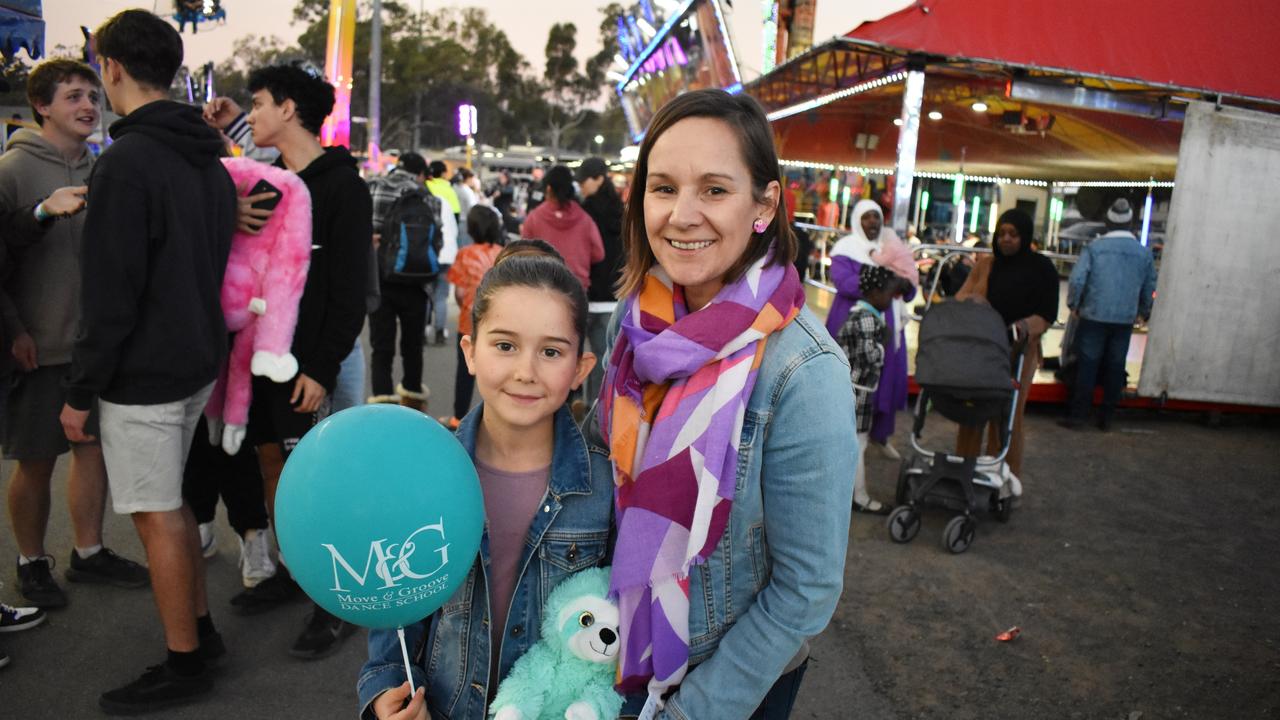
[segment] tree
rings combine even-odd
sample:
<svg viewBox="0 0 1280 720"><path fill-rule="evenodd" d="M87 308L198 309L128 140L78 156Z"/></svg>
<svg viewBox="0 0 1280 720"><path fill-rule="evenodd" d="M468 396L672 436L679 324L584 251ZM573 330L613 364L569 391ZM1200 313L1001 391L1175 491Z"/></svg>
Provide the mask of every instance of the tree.
<svg viewBox="0 0 1280 720"><path fill-rule="evenodd" d="M543 94L548 103L546 116L549 143L553 155L559 154L565 133L579 126L586 118L590 104L600 95L601 84L578 70L578 62L574 54L576 47L576 26L572 23L556 23L550 29L545 50L546 62L543 79Z"/></svg>
<svg viewBox="0 0 1280 720"><path fill-rule="evenodd" d="M248 35L234 41L231 57L215 66L215 88L218 95L230 97L243 105L247 105L248 101L247 82L249 73L258 68L270 65L309 59L300 47L287 45L279 37Z"/></svg>
<svg viewBox="0 0 1280 720"><path fill-rule="evenodd" d="M586 74L589 80L596 85L606 87L607 101L605 109L597 119L597 126L592 133L592 140L597 133L605 138L604 148L617 149L629 142L629 131L618 94L614 91L606 77L608 70L614 63L618 51L616 36L618 19L622 17L625 11L622 5L616 2L612 2L600 10L602 18L599 28L599 36L601 40L601 49L586 62Z"/></svg>
<svg viewBox="0 0 1280 720"><path fill-rule="evenodd" d="M20 58L16 54L0 62L0 75L7 86L7 91L0 94L0 104L26 107L28 103L26 95L26 87L27 79L34 62Z"/></svg>
<svg viewBox="0 0 1280 720"><path fill-rule="evenodd" d="M599 28L599 35L602 47L595 55L589 58L585 66L585 73L590 82L598 86L602 86L607 84L605 76L618 52L616 36L618 19L624 15L625 11L622 5L616 2L612 2L600 10L602 18Z"/></svg>
<svg viewBox="0 0 1280 720"><path fill-rule="evenodd" d="M588 107L598 99L612 50L596 55L582 72L574 55L577 28L569 22L553 27L547 41L548 71L539 77L483 8L450 8L414 13L402 2L383 0L382 145L387 148L441 147L458 144L455 108L464 102L476 105L481 122L477 141L500 146L529 141L558 147L569 141L579 148L592 148L594 135L612 122L616 100L602 115ZM247 103L244 87L249 70L265 65L304 59L321 67L325 58L330 0L295 0L294 19L306 27L293 45L274 37L248 36L237 41L233 56L216 67L217 91ZM355 39L351 109L353 117L367 115L367 89L372 8L371 0L359 0ZM361 147L365 128L357 123L352 129L352 147ZM615 4L605 9L605 24L614 23L622 8Z"/></svg>

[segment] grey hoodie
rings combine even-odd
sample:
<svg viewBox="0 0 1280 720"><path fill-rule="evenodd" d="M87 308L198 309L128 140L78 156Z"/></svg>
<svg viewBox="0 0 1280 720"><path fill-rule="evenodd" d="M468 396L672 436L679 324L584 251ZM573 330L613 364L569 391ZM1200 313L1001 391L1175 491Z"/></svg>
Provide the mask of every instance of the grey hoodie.
<svg viewBox="0 0 1280 720"><path fill-rule="evenodd" d="M5 325L4 336L10 341L23 332L30 333L36 345L38 365L44 366L70 363L72 346L76 335L80 302L80 282L79 245L85 214L81 212L70 218L61 218L46 222L43 237L29 247L14 251L10 270L6 273L0 307ZM32 130L21 129L9 140L8 149L0 158L0 211L32 207L60 187L87 184L94 159L87 146L79 159L69 164L54 146Z"/></svg>

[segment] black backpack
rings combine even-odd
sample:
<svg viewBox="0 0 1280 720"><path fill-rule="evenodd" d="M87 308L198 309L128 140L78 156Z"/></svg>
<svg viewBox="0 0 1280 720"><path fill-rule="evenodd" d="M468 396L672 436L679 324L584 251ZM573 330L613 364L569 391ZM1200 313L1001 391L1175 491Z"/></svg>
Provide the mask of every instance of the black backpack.
<svg viewBox="0 0 1280 720"><path fill-rule="evenodd" d="M441 221L441 201L424 188L406 189L387 211L381 230L381 239L378 251L379 276L384 282L420 283L434 280L440 271L439 256L444 243Z"/></svg>

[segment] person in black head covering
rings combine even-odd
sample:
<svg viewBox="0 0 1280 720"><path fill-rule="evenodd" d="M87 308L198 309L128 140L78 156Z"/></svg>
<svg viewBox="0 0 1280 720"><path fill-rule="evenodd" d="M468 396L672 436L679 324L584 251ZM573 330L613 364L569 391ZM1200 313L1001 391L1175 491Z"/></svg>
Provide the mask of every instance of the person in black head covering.
<svg viewBox="0 0 1280 720"><path fill-rule="evenodd" d="M1011 209L1002 214L998 220L993 259L986 296L991 305L1000 313L1006 324L1018 325L1022 334L1038 338L1043 329L1036 333L1037 319L1048 325L1055 321L1058 313L1059 291L1058 273L1051 260L1032 249L1033 221L1023 210Z"/></svg>
<svg viewBox="0 0 1280 720"><path fill-rule="evenodd" d="M980 260L957 296L958 300L981 298L990 303L1007 324L1015 327L1024 362L1019 384L1024 390L1019 396L1010 448L1006 461L1015 475L1020 475L1023 443L1022 418L1029 389L1041 359L1040 337L1057 319L1059 296L1059 277L1053 261L1031 249L1034 227L1031 217L1020 209L1010 209L999 217L993 244L993 254ZM981 445L982 428L961 427L957 443L957 454L976 454ZM994 427L988 438L988 454L998 454L998 433Z"/></svg>

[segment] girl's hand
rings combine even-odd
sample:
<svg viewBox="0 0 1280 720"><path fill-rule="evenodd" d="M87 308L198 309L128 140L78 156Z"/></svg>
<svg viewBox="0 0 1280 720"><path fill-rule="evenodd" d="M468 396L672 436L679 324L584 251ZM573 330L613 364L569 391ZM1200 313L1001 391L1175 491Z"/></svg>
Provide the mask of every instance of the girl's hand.
<svg viewBox="0 0 1280 720"><path fill-rule="evenodd" d="M374 713L379 720L429 720L430 716L426 709L424 688L419 687L410 701L409 683L407 681L400 686L384 692L375 698L373 705ZM409 700L407 707L405 700Z"/></svg>

